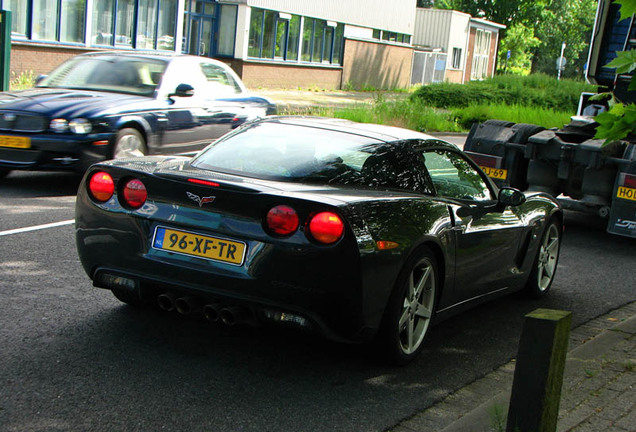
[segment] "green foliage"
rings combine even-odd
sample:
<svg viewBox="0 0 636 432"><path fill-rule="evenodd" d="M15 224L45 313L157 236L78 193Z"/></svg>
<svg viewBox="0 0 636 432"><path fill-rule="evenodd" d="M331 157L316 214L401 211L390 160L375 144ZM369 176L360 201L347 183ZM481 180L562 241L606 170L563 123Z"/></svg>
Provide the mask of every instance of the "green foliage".
<svg viewBox="0 0 636 432"><path fill-rule="evenodd" d="M438 131L462 131L462 129L452 117L450 113L433 109L424 105L418 101L403 100L395 101L386 101L382 98L377 98L372 105L361 104L351 108L334 110L332 114L334 117L341 118L363 123L376 123L389 125L406 128L423 132Z"/></svg>
<svg viewBox="0 0 636 432"><path fill-rule="evenodd" d="M575 112L577 107L580 93L584 91L592 91L593 87L580 81L568 80L558 80L549 76L538 74L527 76L502 75L483 81L474 81L464 84L441 83L423 86L416 90L410 98L418 99L426 105L438 108L461 107L483 104L497 104L514 105L545 108L558 111Z"/></svg>
<svg viewBox="0 0 636 432"><path fill-rule="evenodd" d="M636 1L632 0L614 0L614 2L621 5L620 11L621 15L621 20L628 19L632 17L632 15L636 14Z"/></svg>
<svg viewBox="0 0 636 432"><path fill-rule="evenodd" d="M490 119L495 119L509 121L517 123L526 123L539 125L548 128L561 128L565 124L569 123L572 112L568 111L557 111L539 107L530 107L518 105L510 105L502 104L490 105L479 104L461 108L455 108L451 110L453 116L458 124L465 129L470 129L473 123L482 123Z"/></svg>
<svg viewBox="0 0 636 432"><path fill-rule="evenodd" d="M595 16L596 4L595 0L580 0L576 1L564 0L558 0L550 3L549 7L542 11L536 26L535 35L541 40L541 44L534 49L533 71L557 75L556 60L561 55L562 43L567 44L564 53L567 63L562 74L563 77L582 77L589 48L589 43Z"/></svg>
<svg viewBox="0 0 636 432"><path fill-rule="evenodd" d="M17 76L13 72L12 74L13 78L10 81L10 90L21 90L25 89L32 88L35 84L36 77L33 71L26 71Z"/></svg>
<svg viewBox="0 0 636 432"><path fill-rule="evenodd" d="M517 23L509 27L506 33L506 37L502 40L500 45L498 65L501 71L523 74L525 71L530 72L532 60L531 50L541 44L540 40L534 36L534 29L521 23ZM510 59L507 58L508 51L510 51Z"/></svg>
<svg viewBox="0 0 636 432"><path fill-rule="evenodd" d="M598 125L595 138L605 139L606 144L615 141L621 140L627 138L630 134L634 134L636 130L636 104L625 105L621 103L616 103L609 111L599 114L596 118Z"/></svg>
<svg viewBox="0 0 636 432"><path fill-rule="evenodd" d="M609 111L600 114L595 118L599 125L596 131L595 138L605 140L605 144L615 141L626 139L636 142L636 104L632 104L626 105L616 99L613 95L609 94L610 98L608 104L610 107ZM636 50L617 52L617 57L606 65L616 68L616 73L621 74L626 74L633 73L636 68ZM636 0L614 0L621 5L620 11L622 19L630 18L636 11ZM636 91L636 80L632 77L628 89L632 91Z"/></svg>
<svg viewBox="0 0 636 432"><path fill-rule="evenodd" d="M629 51L625 51L617 52L617 57L612 60L611 62L606 65L607 67L616 68L616 74L629 74L636 70L636 50L631 50ZM628 90L632 91L636 91L636 81L632 79L628 88Z"/></svg>

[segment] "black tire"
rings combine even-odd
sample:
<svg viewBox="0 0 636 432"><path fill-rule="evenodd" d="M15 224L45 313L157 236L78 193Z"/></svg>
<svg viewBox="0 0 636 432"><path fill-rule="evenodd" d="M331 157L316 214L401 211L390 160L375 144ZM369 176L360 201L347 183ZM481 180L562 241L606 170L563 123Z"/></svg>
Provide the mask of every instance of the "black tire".
<svg viewBox="0 0 636 432"><path fill-rule="evenodd" d="M393 291L387 305L382 325L378 337L379 348L389 363L396 365L405 365L414 359L420 352L427 336L433 319L437 302L439 280L437 260L431 250L427 247L421 247L407 260L397 280Z"/></svg>
<svg viewBox="0 0 636 432"><path fill-rule="evenodd" d="M556 273L558 262L562 232L561 224L557 218L553 217L548 223L543 231L538 249L532 265L532 268L525 286L525 293L532 298L538 298L542 297L548 293L554 280Z"/></svg>
<svg viewBox="0 0 636 432"><path fill-rule="evenodd" d="M9 169L4 168L0 168L0 179L4 178L5 177L9 174L11 170Z"/></svg>
<svg viewBox="0 0 636 432"><path fill-rule="evenodd" d="M111 291L116 298L120 301L134 307L141 308L147 306L147 303L143 301L137 293L129 291L113 289Z"/></svg>
<svg viewBox="0 0 636 432"><path fill-rule="evenodd" d="M124 128L117 132L117 133L112 155L113 159L144 156L147 152L146 143L142 134L136 128Z"/></svg>

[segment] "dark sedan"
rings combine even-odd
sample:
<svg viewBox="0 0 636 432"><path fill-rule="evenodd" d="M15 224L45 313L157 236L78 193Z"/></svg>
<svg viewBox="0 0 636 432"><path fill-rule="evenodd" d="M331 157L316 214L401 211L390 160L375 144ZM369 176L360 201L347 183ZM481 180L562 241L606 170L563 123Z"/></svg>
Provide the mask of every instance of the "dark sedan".
<svg viewBox="0 0 636 432"><path fill-rule="evenodd" d="M110 289L119 300L136 306L155 305L167 311L201 315L226 324L271 322L312 329L337 340L366 341L374 339L393 363L408 363L420 350L432 320L445 318L470 306L520 289L535 297L547 294L554 279L562 230L562 212L554 198L542 193L523 193L511 188L499 188L455 146L416 132L390 127L319 118L270 117L242 125L191 159L183 157L151 157L109 161L90 167L79 189L76 211L76 239L81 263L96 287Z"/></svg>
<svg viewBox="0 0 636 432"><path fill-rule="evenodd" d="M13 169L30 170L72 170L83 172L93 163L113 158L186 152L198 150L247 120L275 113L276 106L265 98L250 94L235 73L224 64L211 59L184 55L103 52L79 55L64 63L37 83L33 89L0 94L0 178Z"/></svg>

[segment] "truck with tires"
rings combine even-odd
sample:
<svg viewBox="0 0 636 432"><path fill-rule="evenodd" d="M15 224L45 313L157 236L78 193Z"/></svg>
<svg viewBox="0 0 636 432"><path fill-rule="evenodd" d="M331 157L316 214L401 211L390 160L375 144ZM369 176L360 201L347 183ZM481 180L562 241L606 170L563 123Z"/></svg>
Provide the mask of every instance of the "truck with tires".
<svg viewBox="0 0 636 432"><path fill-rule="evenodd" d="M560 129L546 129L536 125L515 123L497 120L490 120L480 124L474 124L468 136L464 149L483 170L500 186L510 186L523 190L547 192L556 197L565 209L591 213L607 219L607 232L614 234L636 238L636 137L630 136L625 140L607 143L603 140L594 138L597 125L594 117L608 108L602 101L590 99L593 94L584 92L580 99L577 115L573 116L569 124ZM628 87L633 74L629 75L616 74L616 70L605 66L616 56L616 52L636 49L636 14L629 19L620 19L619 5L607 0L600 0L591 42L586 78L605 90L610 89L618 99L626 103L636 103L636 91L629 91Z"/></svg>

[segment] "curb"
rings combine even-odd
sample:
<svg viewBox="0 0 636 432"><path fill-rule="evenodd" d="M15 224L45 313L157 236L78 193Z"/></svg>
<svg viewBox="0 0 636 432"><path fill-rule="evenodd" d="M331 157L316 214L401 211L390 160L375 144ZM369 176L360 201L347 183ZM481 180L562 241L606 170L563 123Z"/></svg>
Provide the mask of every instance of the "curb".
<svg viewBox="0 0 636 432"><path fill-rule="evenodd" d="M636 302L632 302L579 326L571 331L559 412L558 431L630 431L636 421L636 368ZM507 413L514 372L515 359L505 365L449 395L438 403L389 429L392 432L419 432L430 431L453 432L477 432L505 430Z"/></svg>

